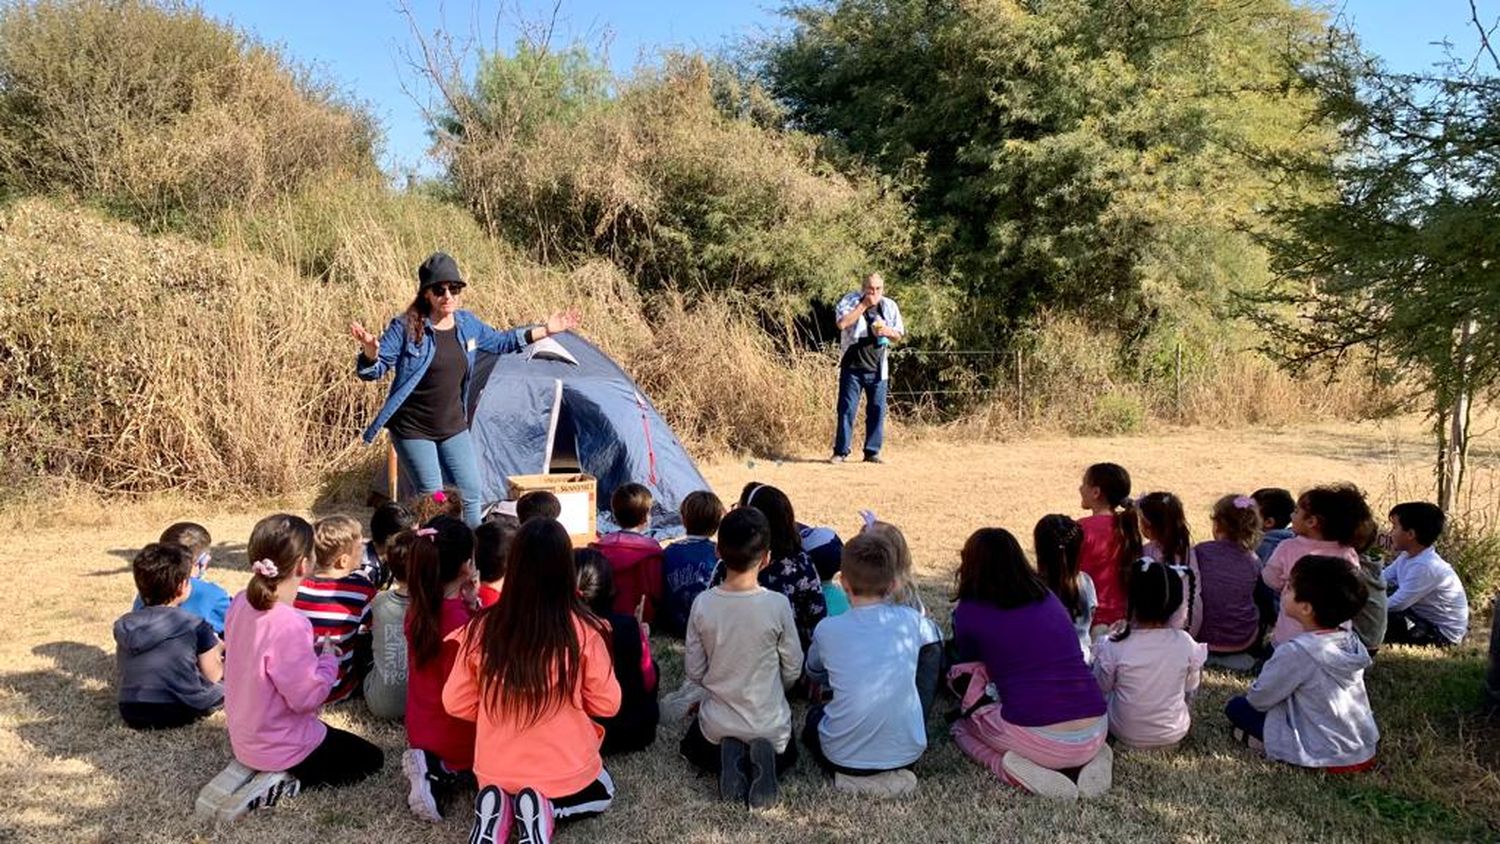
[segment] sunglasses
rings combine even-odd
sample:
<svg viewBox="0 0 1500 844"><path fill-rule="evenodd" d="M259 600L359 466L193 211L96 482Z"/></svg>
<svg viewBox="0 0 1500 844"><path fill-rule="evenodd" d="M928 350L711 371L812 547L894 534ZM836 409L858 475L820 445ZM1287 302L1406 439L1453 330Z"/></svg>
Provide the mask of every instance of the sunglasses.
<svg viewBox="0 0 1500 844"><path fill-rule="evenodd" d="M427 288L435 297L442 298L446 296L450 293L455 296L462 292L466 285L462 283L455 282L453 283L441 283L432 285Z"/></svg>

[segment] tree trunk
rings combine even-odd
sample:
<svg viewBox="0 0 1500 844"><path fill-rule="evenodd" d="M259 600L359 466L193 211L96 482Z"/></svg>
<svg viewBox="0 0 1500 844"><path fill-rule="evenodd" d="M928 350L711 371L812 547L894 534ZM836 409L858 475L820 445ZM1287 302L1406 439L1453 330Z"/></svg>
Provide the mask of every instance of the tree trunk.
<svg viewBox="0 0 1500 844"><path fill-rule="evenodd" d="M1450 427L1444 442L1440 439L1441 447L1439 474L1438 507L1451 514L1458 501L1464 478L1469 441L1470 399L1469 375L1472 364L1471 341L1477 327L1473 319L1467 319L1462 324L1456 348L1456 370L1452 405L1446 410Z"/></svg>

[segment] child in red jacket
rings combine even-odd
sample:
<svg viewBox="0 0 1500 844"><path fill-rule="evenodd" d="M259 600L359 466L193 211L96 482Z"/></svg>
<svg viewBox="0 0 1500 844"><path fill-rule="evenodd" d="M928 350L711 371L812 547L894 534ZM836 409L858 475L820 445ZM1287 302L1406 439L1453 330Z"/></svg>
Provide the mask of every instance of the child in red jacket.
<svg viewBox="0 0 1500 844"><path fill-rule="evenodd" d="M662 595L663 585L662 564L664 551L658 541L644 533L648 526L653 497L649 489L638 483L628 483L616 489L611 498L612 515L620 530L602 536L592 545L610 562L616 591L613 612L626 615L634 614L645 600L639 617L647 623L651 623Z"/></svg>

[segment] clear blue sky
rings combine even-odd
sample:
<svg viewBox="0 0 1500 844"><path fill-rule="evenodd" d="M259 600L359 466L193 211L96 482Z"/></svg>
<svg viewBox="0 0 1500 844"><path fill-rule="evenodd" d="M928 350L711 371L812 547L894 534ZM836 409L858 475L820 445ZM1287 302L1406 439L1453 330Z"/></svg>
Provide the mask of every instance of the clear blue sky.
<svg viewBox="0 0 1500 844"><path fill-rule="evenodd" d="M428 173L426 127L421 110L428 91L402 54L417 42L394 0L201 0L202 9L216 17L230 20L265 41L277 44L357 99L366 102L383 124L385 139L384 165L395 174L414 168ZM623 72L663 47L685 47L712 51L774 31L785 23L775 10L782 4L775 0L562 0L556 23L557 43L581 40L591 45L606 44L611 66ZM1368 48L1397 70L1422 71L1443 57L1436 43L1448 37L1460 54L1469 56L1477 43L1470 26L1468 0L1347 0L1336 7L1353 24ZM517 16L535 23L551 18L553 2L477 0L409 0L419 28L428 35L440 29L488 46L510 47L520 33ZM1491 22L1500 14L1500 0L1479 0L1480 13Z"/></svg>

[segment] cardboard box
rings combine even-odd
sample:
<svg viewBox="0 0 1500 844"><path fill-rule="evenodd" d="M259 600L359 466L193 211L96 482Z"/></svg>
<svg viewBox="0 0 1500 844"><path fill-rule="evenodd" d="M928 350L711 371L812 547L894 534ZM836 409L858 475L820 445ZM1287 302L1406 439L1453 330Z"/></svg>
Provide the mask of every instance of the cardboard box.
<svg viewBox="0 0 1500 844"><path fill-rule="evenodd" d="M568 531L575 548L586 546L597 539L597 479L588 473L569 473L565 474L542 474L507 476L508 497L514 501L531 491L548 491L557 496L562 507L559 521Z"/></svg>

